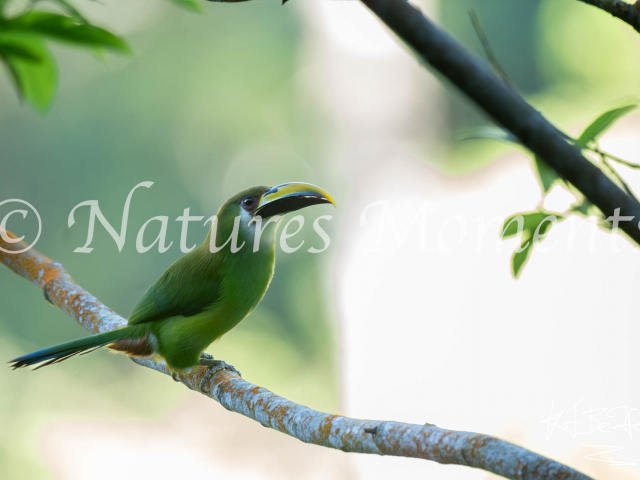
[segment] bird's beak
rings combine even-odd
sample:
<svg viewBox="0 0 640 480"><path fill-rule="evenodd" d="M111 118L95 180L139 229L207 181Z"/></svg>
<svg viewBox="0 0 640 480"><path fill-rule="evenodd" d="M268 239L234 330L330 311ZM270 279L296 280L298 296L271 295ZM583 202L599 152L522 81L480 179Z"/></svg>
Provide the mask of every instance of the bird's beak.
<svg viewBox="0 0 640 480"><path fill-rule="evenodd" d="M313 205L325 203L335 204L332 198L327 192L316 186L305 183L287 183L272 188L262 196L254 215L266 218L276 215L288 213Z"/></svg>

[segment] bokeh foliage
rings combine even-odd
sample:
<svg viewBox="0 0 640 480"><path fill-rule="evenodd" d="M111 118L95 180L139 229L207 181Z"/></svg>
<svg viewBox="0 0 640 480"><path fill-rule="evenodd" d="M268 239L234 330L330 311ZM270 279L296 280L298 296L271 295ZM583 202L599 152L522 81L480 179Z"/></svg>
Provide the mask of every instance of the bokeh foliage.
<svg viewBox="0 0 640 480"><path fill-rule="evenodd" d="M300 40L299 23L293 11L259 4L248 10L237 5L219 5L202 16L161 1L152 1L142 14L135 2L127 1L103 6L78 1L76 8L92 7L117 12L100 27L126 41L132 54L95 59L95 48L40 36L58 66L59 77L55 101L45 114L17 102L15 86L4 75L0 82L0 186L3 198L24 198L34 205L43 217L43 234L36 248L62 264L81 285L126 318L140 296L180 255L180 223L173 221L188 207L191 215L210 217L230 195L251 185L303 181L319 184L332 193L339 190L324 164L323 130L313 100L295 95L292 80L298 60ZM330 209L306 213L305 229L289 243L305 240L305 247L295 254L278 253L275 277L263 302L249 317L208 351L236 365L246 378L291 399L327 411L337 411L337 337L328 283L335 242L326 254L308 255L306 248L321 246L311 224L317 214L337 214ZM0 478L46 478L48 471L38 440L49 425L64 419L162 419L194 394L176 384L121 357L97 351L66 367L16 376L0 370L0 432ZM37 289L4 268L0 273L0 347L7 360L22 353L87 335L69 317L47 304ZM142 181L154 181L154 186L134 193L125 248L121 253L102 227L97 226L91 254L76 254L72 251L86 242L88 212L76 211L77 225L67 228L67 215L77 203L97 198L103 213L112 224L119 225L125 198L133 186ZM156 249L138 255L134 239L143 222L156 215L167 215L170 221L167 239L175 244L163 255ZM195 222L189 228L188 245L203 242L207 232L203 222ZM158 233L149 228L147 242Z"/></svg>
<svg viewBox="0 0 640 480"><path fill-rule="evenodd" d="M18 95L37 109L44 111L50 107L53 101L57 85L57 72L55 59L48 45L50 41L64 42L102 56L106 50L122 54L131 54L131 49L123 38L93 24L71 3L66 0L34 0L16 11L11 0L0 0L0 62L4 64L15 85ZM174 3L189 10L201 12L200 4L193 0L170 0Z"/></svg>

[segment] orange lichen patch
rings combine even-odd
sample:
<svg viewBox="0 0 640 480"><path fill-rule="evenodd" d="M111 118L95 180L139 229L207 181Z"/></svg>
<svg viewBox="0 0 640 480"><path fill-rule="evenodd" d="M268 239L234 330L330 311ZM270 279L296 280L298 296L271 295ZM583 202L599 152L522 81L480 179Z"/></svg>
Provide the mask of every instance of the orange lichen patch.
<svg viewBox="0 0 640 480"><path fill-rule="evenodd" d="M27 245L23 241L12 242L6 241L5 238L16 239L18 238L10 232L0 228L0 260L9 268L26 278L40 284L46 277L46 282L56 275L45 271L46 268L53 263L50 259L32 249L19 253L13 253L26 249Z"/></svg>
<svg viewBox="0 0 640 480"><path fill-rule="evenodd" d="M254 395L261 393L262 389L262 388L258 386L254 386L253 388L249 389L248 393L250 393Z"/></svg>
<svg viewBox="0 0 640 480"><path fill-rule="evenodd" d="M471 448L469 450L468 454L473 460L479 457L485 449L489 440L491 440L487 436L483 435L478 435L470 439L472 444Z"/></svg>
<svg viewBox="0 0 640 480"><path fill-rule="evenodd" d="M330 436L332 432L333 423L333 419L337 416L333 415L328 415L321 424L318 430L318 438L320 442L324 444L328 443Z"/></svg>
<svg viewBox="0 0 640 480"><path fill-rule="evenodd" d="M270 418L274 421L269 424L273 427L273 422L277 425L277 429L283 432L289 433L286 427L285 423L289 417L290 407L283 405L277 405L270 409ZM262 399L259 400L262 401Z"/></svg>
<svg viewBox="0 0 640 480"><path fill-rule="evenodd" d="M203 393L216 400L224 407L305 442L352 452L423 458L438 462L472 466L515 480L538 478L573 480L590 480L587 476L570 468L500 439L483 435L445 430L432 425L423 426L396 422L365 421L319 412L287 400L261 387L250 384L233 372L222 370L212 376ZM0 251L0 261L13 271L35 283L44 290L51 302L74 317L81 325L94 332L122 327L127 322L105 306L98 300L75 283L61 265L32 249L19 254ZM178 379L190 389L199 391L207 371L206 367L179 374ZM164 361L156 357L133 357L134 362L168 375L173 375ZM24 248L24 244L5 242L0 234L0 247L13 252ZM7 232L10 238L16 237Z"/></svg>

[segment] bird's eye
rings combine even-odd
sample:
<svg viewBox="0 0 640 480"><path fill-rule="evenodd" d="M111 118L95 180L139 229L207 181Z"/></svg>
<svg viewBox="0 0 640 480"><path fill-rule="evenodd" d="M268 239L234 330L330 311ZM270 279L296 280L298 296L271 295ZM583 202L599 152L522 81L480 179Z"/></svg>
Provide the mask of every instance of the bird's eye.
<svg viewBox="0 0 640 480"><path fill-rule="evenodd" d="M242 201L242 205L245 209L249 210L253 208L255 204L255 199L251 197L245 197Z"/></svg>

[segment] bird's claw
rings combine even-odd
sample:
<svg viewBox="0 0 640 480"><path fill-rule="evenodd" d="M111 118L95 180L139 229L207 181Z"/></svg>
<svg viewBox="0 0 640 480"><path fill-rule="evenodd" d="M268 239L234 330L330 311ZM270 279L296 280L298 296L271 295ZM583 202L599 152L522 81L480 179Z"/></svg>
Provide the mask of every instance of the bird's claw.
<svg viewBox="0 0 640 480"><path fill-rule="evenodd" d="M235 373L239 376L242 374L233 366L221 360L217 360L210 356L207 357L201 357L199 363L201 365L207 367L209 371L215 373L222 370L226 370L231 371Z"/></svg>
<svg viewBox="0 0 640 480"><path fill-rule="evenodd" d="M221 360L215 360L211 355L207 354L202 354L200 358L199 364L208 368L204 375L199 385L199 389L201 393L206 393L204 390L205 385L207 384L212 377L214 375L220 371L227 370L236 373L239 377L242 374L233 366Z"/></svg>

